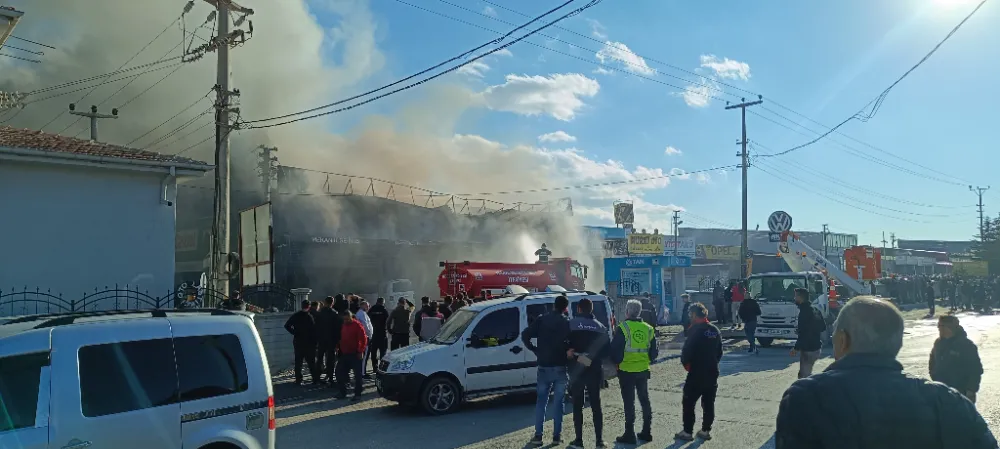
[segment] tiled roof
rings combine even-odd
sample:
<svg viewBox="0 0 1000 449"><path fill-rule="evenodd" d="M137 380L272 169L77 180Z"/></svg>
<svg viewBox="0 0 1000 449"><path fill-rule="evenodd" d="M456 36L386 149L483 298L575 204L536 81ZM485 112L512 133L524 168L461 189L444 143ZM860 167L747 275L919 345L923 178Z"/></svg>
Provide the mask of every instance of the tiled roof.
<svg viewBox="0 0 1000 449"><path fill-rule="evenodd" d="M207 163L189 158L130 148L107 143L96 142L34 130L0 126L0 147L21 148L38 150L47 152L72 154L99 157L114 158L153 162L157 165L164 163L176 163L197 166L212 167Z"/></svg>

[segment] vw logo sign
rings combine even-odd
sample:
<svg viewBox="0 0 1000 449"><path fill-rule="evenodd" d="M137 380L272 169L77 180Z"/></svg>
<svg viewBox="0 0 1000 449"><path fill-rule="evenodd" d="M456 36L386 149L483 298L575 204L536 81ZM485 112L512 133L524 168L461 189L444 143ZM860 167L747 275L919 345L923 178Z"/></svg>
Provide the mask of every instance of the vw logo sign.
<svg viewBox="0 0 1000 449"><path fill-rule="evenodd" d="M768 219L768 227L771 232L780 233L790 230L792 226L792 219L790 215L783 211L776 211L771 214Z"/></svg>

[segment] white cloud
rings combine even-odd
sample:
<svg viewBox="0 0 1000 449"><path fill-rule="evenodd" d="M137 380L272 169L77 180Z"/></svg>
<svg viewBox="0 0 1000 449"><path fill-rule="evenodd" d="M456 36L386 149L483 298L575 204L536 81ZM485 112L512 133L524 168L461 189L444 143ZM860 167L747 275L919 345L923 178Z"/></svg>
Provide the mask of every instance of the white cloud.
<svg viewBox="0 0 1000 449"><path fill-rule="evenodd" d="M585 105L582 98L595 96L601 87L597 81L580 74L554 74L550 76L507 75L505 84L491 86L477 95L485 106L491 109L505 111L530 116L546 114L563 121L571 121Z"/></svg>
<svg viewBox="0 0 1000 449"><path fill-rule="evenodd" d="M497 12L494 8L490 6L486 6L483 11L483 15L484 14L491 17L497 17Z"/></svg>
<svg viewBox="0 0 1000 449"><path fill-rule="evenodd" d="M504 48L494 53L493 54L493 55L498 56L502 56L511 57L513 56L512 52L508 49Z"/></svg>
<svg viewBox="0 0 1000 449"><path fill-rule="evenodd" d="M612 76L616 73L613 71L603 67L598 67L591 73L602 75Z"/></svg>
<svg viewBox="0 0 1000 449"><path fill-rule="evenodd" d="M587 19L587 22L591 25L592 35L597 38L603 40L608 39L607 31L605 26L595 19Z"/></svg>
<svg viewBox="0 0 1000 449"><path fill-rule="evenodd" d="M484 73L490 70L490 66L480 60L478 60L466 65L461 67L455 72L457 73L481 78L486 74Z"/></svg>
<svg viewBox="0 0 1000 449"><path fill-rule="evenodd" d="M677 179L686 180L690 180L691 176L687 171L679 168L672 168L669 173L669 174Z"/></svg>
<svg viewBox="0 0 1000 449"><path fill-rule="evenodd" d="M656 70L650 67L643 58L632 52L624 43L607 41L602 49L596 53L596 57L601 63L606 64L615 61L621 64L625 70L634 73L649 75L655 74Z"/></svg>
<svg viewBox="0 0 1000 449"><path fill-rule="evenodd" d="M709 174L706 172L700 172L695 175L696 181L700 184L707 184L711 182L711 178Z"/></svg>
<svg viewBox="0 0 1000 449"><path fill-rule="evenodd" d="M714 55L711 54L707 55L701 55L701 67L707 68L712 70L716 76L726 79L739 79L746 81L751 77L749 64L727 58L720 59Z"/></svg>
<svg viewBox="0 0 1000 449"><path fill-rule="evenodd" d="M669 156L676 155L681 155L682 151L676 148L671 146L667 146L664 151L665 155Z"/></svg>
<svg viewBox="0 0 1000 449"><path fill-rule="evenodd" d="M575 142L577 138L563 131L559 130L551 133L547 133L539 136L538 139L541 142Z"/></svg>
<svg viewBox="0 0 1000 449"><path fill-rule="evenodd" d="M718 84L712 79L701 76L700 84L690 84L686 87L685 91L679 94L688 106L699 108L703 108L709 106L713 96L713 92L717 90Z"/></svg>

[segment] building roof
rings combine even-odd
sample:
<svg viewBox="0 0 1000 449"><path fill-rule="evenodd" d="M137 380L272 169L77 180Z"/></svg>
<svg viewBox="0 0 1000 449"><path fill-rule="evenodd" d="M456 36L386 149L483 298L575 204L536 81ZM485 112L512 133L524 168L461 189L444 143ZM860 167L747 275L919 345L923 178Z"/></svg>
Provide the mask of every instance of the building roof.
<svg viewBox="0 0 1000 449"><path fill-rule="evenodd" d="M204 162L180 156L168 155L106 143L86 140L33 130L16 128L8 126L0 126L0 147L28 149L50 154L55 157L66 155L76 155L103 159L107 158L151 163L158 166L174 164L179 164L189 168L203 167L207 171L213 167Z"/></svg>

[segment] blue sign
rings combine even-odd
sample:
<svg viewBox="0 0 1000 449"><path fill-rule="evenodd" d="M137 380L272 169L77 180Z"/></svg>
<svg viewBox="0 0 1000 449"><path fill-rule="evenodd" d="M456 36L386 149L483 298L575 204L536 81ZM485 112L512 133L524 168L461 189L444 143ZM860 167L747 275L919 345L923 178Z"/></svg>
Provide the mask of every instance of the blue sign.
<svg viewBox="0 0 1000 449"><path fill-rule="evenodd" d="M594 237L600 240L619 239L626 239L625 228L593 226L584 226L584 231Z"/></svg>

